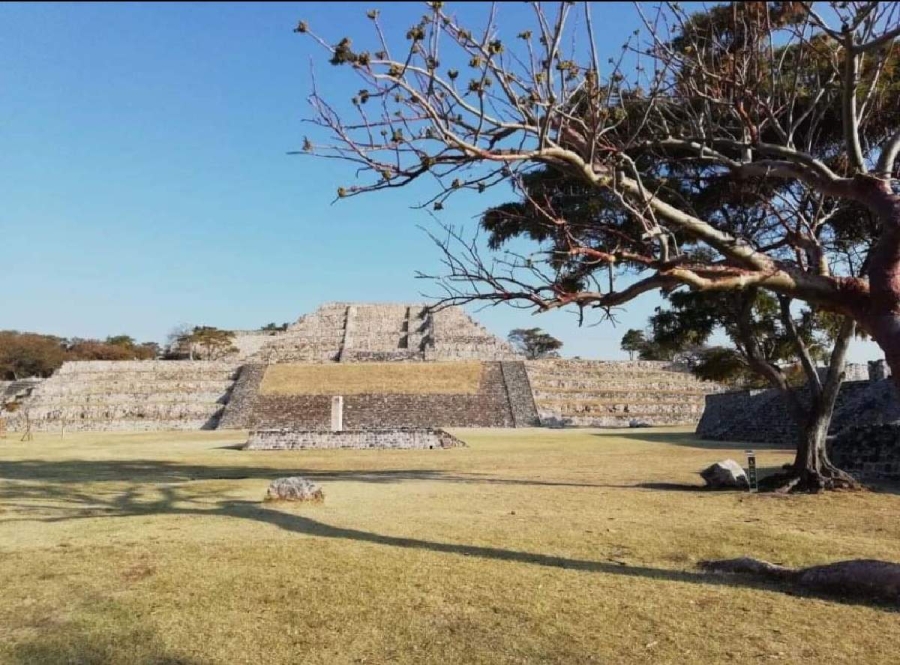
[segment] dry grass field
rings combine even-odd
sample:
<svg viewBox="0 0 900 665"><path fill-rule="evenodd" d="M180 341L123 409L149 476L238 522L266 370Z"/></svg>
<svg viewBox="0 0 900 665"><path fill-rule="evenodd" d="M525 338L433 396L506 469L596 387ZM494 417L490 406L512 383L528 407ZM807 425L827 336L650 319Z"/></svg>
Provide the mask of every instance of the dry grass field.
<svg viewBox="0 0 900 665"><path fill-rule="evenodd" d="M387 363L308 364L271 364L266 370L260 389L262 395L344 395L377 393L382 394L474 394L478 391L483 369L480 362L426 363Z"/></svg>
<svg viewBox="0 0 900 665"><path fill-rule="evenodd" d="M456 430L471 447L444 451L360 451L246 452L233 448L243 437L233 432L37 435L34 441L0 440L0 663L145 663L190 665L224 663L897 663L900 652L900 615L894 609L801 594L789 588L697 572L698 559L749 555L797 566L857 557L900 560L900 496L891 492L782 497L694 491L699 467L728 455L744 461L741 449L699 443L686 433L657 430ZM262 503L271 478L300 473L322 484L327 499L319 506ZM773 467L789 459L786 451L759 451L761 467Z"/></svg>

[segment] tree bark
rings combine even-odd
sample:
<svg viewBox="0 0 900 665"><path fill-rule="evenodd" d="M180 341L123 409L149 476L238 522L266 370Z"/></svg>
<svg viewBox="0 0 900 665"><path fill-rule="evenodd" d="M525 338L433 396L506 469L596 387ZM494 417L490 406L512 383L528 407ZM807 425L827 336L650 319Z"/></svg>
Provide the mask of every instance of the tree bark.
<svg viewBox="0 0 900 665"><path fill-rule="evenodd" d="M889 181L876 181L867 185L871 188L872 200L868 206L877 216L882 228L882 234L871 252L867 273L869 279L870 297L869 308L860 319L884 353L896 387L900 390L900 195L893 194Z"/></svg>

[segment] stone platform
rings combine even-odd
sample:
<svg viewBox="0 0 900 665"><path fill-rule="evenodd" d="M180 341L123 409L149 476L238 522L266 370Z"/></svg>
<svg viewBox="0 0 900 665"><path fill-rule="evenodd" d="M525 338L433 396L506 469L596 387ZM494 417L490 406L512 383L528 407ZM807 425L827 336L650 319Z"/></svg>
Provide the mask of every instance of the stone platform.
<svg viewBox="0 0 900 665"><path fill-rule="evenodd" d="M467 446L464 442L442 429L428 428L395 428L397 429L349 430L337 432L317 430L279 429L256 430L251 432L248 442L244 446L244 450L290 450L313 449L440 449Z"/></svg>

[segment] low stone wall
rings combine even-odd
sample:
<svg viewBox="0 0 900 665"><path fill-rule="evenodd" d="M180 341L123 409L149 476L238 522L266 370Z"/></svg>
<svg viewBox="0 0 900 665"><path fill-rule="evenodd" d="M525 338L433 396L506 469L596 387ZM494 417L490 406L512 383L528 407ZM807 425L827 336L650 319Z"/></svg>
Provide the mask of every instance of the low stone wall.
<svg viewBox="0 0 900 665"><path fill-rule="evenodd" d="M701 438L711 440L734 441L794 445L799 435L798 429L791 418L783 395L774 389L765 390L739 391L707 395L704 412L696 431ZM891 381L887 379L878 381L851 381L843 383L836 404L829 432L833 435L853 426L888 423L900 420L900 401ZM805 389L798 394L802 401L808 401L809 395Z"/></svg>
<svg viewBox="0 0 900 665"><path fill-rule="evenodd" d="M864 481L900 481L900 424L879 424L875 425L849 427L828 441L829 455L836 466L851 473L858 479Z"/></svg>
<svg viewBox="0 0 900 665"><path fill-rule="evenodd" d="M313 430L274 429L252 431L244 450L346 449L442 449L467 446L464 442L441 429L427 428L409 429L397 428L393 429L345 431L337 432Z"/></svg>

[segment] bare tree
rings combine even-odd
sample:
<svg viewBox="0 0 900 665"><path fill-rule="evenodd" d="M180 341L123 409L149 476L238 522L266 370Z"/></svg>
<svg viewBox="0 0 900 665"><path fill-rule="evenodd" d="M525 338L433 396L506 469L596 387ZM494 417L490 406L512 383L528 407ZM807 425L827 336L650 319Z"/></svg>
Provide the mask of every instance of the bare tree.
<svg viewBox="0 0 900 665"><path fill-rule="evenodd" d="M373 10L374 47L362 50L345 38L330 44L302 22L296 28L321 43L333 64L349 67L361 78L352 118L324 99L312 84L313 121L328 137L305 141L303 151L356 165L358 184L337 189L339 198L403 186L424 177L435 183L435 195L422 205L441 210L451 195L464 190L482 191L503 181L517 187L543 231L532 234L538 248L529 255L507 252L484 259L479 242L450 227L441 238L445 273L434 276L445 289L444 303L505 302L542 311L568 306L609 316L612 310L649 291L682 288L740 293L760 289L842 315L861 328L879 344L900 386L900 197L897 178L900 149L900 2L799 2L747 2L717 6L693 17L676 3L634 6L644 28L628 40L619 56L601 64L594 38L590 4L533 5L533 28L518 34L515 47L499 38L496 4L482 30L467 29L439 2L427 3L427 13L406 32L406 42L389 40ZM539 169L560 173L604 202L588 215L574 216L552 200L533 196L525 182Z"/></svg>

